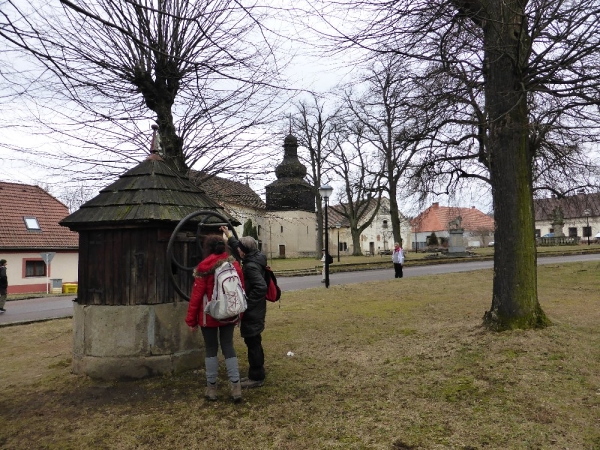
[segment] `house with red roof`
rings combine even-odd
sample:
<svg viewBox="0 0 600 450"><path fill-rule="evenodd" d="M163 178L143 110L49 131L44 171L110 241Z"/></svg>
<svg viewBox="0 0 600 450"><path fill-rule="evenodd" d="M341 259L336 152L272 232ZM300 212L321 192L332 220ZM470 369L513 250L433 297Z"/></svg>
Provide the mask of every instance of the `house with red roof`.
<svg viewBox="0 0 600 450"><path fill-rule="evenodd" d="M465 247L479 247L486 246L493 241L494 231L494 222L493 218L477 209L473 206L469 208L461 207L448 207L440 206L437 201L428 208L413 219L412 218L411 224L414 240L412 244L412 249L419 249L427 246L427 239L433 232L438 238L449 238L451 223L460 223L460 226L464 231L463 235Z"/></svg>
<svg viewBox="0 0 600 450"><path fill-rule="evenodd" d="M51 291L53 286L60 286L64 283L76 283L78 279L78 234L60 226L59 222L69 214L68 208L62 203L38 186L4 182L0 182L0 259L7 259L8 294L43 292ZM41 254L53 254L50 263L46 264Z"/></svg>

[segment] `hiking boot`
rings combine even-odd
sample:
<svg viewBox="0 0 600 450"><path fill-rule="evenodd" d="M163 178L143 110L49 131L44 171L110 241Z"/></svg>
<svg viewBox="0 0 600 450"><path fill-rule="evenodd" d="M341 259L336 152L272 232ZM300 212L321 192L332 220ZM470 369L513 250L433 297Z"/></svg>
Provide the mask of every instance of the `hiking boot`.
<svg viewBox="0 0 600 450"><path fill-rule="evenodd" d="M234 403L238 403L241 402L242 398L242 392L241 381L234 382L236 383L231 382L231 393L232 399Z"/></svg>
<svg viewBox="0 0 600 450"><path fill-rule="evenodd" d="M205 398L210 401L216 401L218 397L217 396L217 385L216 383L212 384L207 382L207 386L205 392Z"/></svg>
<svg viewBox="0 0 600 450"><path fill-rule="evenodd" d="M247 389L257 388L263 386L264 382L264 380L254 380L247 378L240 382L242 388Z"/></svg>

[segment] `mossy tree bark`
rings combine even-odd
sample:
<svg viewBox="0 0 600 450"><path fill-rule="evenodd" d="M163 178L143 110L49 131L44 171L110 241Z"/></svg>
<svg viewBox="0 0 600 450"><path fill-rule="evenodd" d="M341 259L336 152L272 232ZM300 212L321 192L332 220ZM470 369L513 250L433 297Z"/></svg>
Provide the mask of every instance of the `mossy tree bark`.
<svg viewBox="0 0 600 450"><path fill-rule="evenodd" d="M488 143L490 155L490 173L496 225L495 240L493 295L491 309L484 315L484 322L488 327L499 330L536 328L546 326L548 321L538 302L536 255L534 232L532 165L533 156L528 145L528 115L527 96L523 83L530 50L530 43L524 9L527 2L518 0L482 0L481 2L467 1L462 5L468 7L474 21L482 27L484 38L484 51L485 101L489 126Z"/></svg>

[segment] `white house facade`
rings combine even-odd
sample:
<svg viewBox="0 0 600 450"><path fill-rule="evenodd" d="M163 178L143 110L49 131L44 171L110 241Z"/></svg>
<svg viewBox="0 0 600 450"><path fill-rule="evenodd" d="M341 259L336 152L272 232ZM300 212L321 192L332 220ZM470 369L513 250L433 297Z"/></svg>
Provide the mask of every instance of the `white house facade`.
<svg viewBox="0 0 600 450"><path fill-rule="evenodd" d="M67 207L38 186L34 186L14 183L0 183L0 255L0 259L7 259L8 294L16 294L61 291L63 283L77 284L78 279L78 235L59 225L60 221L69 214ZM46 263L48 254L52 256L48 265Z"/></svg>

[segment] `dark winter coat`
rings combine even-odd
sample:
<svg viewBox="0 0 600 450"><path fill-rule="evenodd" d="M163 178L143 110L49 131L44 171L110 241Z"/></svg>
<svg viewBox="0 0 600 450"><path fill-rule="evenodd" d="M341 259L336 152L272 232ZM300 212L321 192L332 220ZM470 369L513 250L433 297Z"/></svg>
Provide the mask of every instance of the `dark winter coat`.
<svg viewBox="0 0 600 450"><path fill-rule="evenodd" d="M265 329L266 309L266 295L268 287L265 278L265 269L267 265L267 259L265 255L256 249L246 253L242 261L242 268L244 276L245 285L245 289L247 297L247 309L243 315L240 326L241 336L245 338L255 336L261 333ZM238 241L232 236L229 240L229 244L231 248L236 249Z"/></svg>
<svg viewBox="0 0 600 450"><path fill-rule="evenodd" d="M214 287L214 272L217 267L227 261L230 257L226 252L221 254L211 254L199 263L194 273L195 279L185 321L188 326L193 327L199 326L213 327L217 327L231 324L231 322L224 323L215 319L208 314L204 315L204 295L206 294L211 301ZM244 286L244 276L237 260L232 262L242 282L242 286ZM204 321L206 316L206 324Z"/></svg>
<svg viewBox="0 0 600 450"><path fill-rule="evenodd" d="M8 285L7 276L7 270L5 266L0 266L0 289L4 289L3 290L7 289Z"/></svg>

